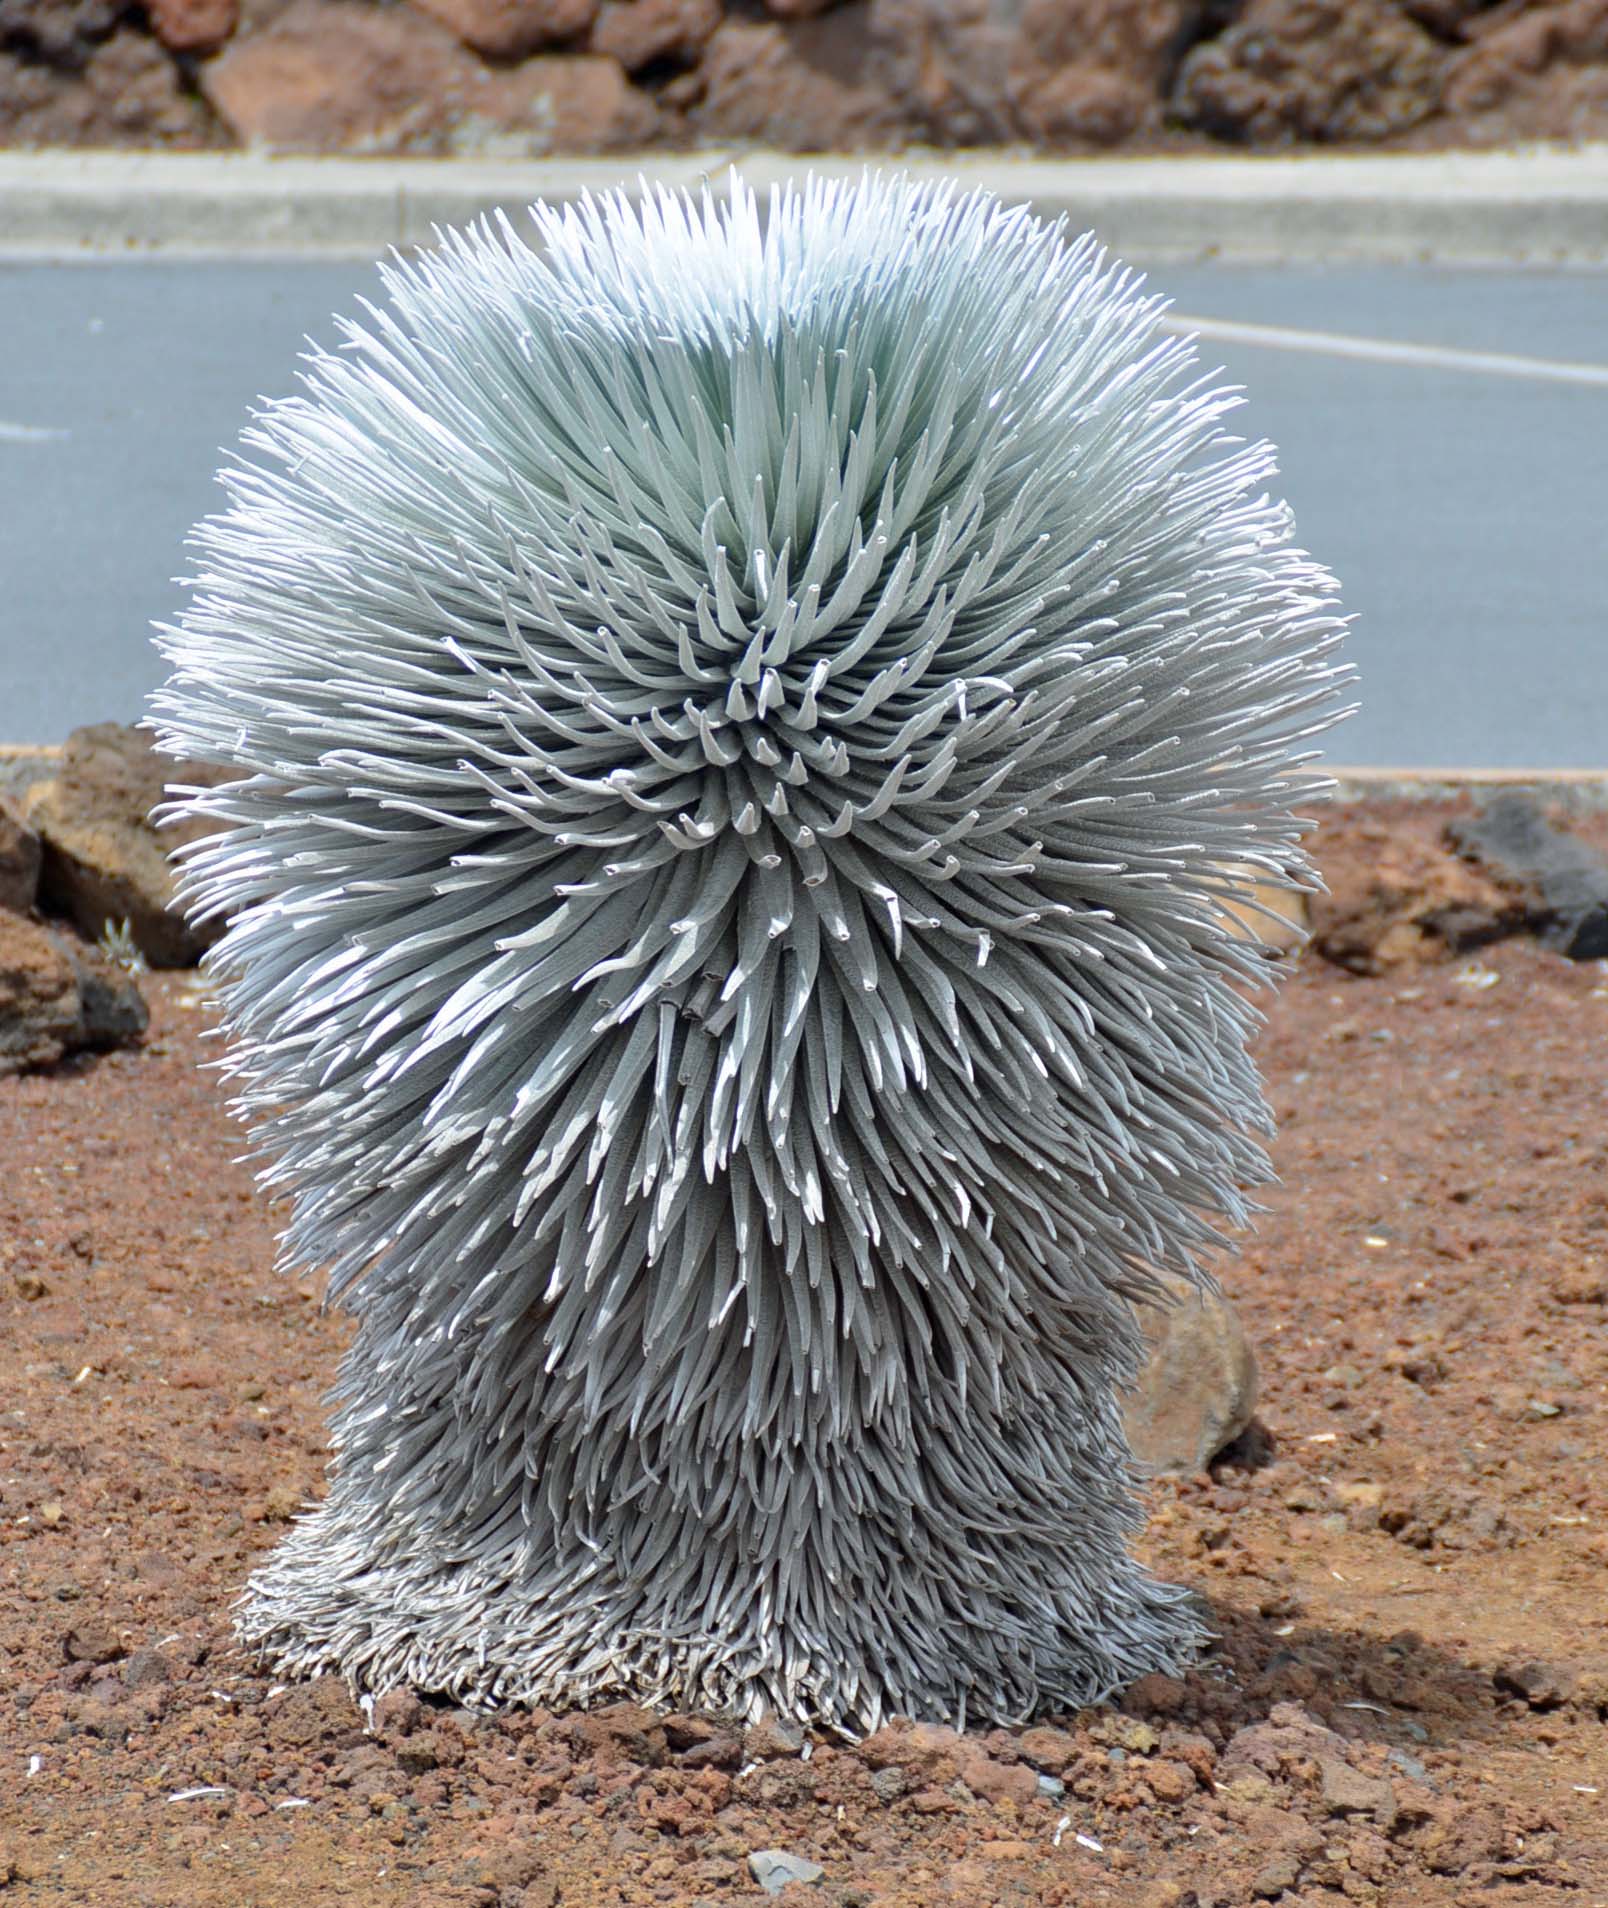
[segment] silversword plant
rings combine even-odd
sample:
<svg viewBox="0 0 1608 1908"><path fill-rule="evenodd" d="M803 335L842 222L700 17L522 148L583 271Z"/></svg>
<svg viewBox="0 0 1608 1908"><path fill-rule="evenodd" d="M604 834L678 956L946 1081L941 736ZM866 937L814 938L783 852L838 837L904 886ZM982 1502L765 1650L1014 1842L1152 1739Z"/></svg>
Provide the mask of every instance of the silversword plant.
<svg viewBox="0 0 1608 1908"><path fill-rule="evenodd" d="M359 1324L341 1371L330 1492L253 1577L238 1618L244 1637L280 1666L488 1701L576 1704L622 1695L866 1729L893 1712L960 1722L1076 1706L1188 1658L1200 1639L1186 1602L1128 1556L1137 1510L1118 1402L1140 1356L1134 1309L1167 1273L1196 1278L1266 1172L1267 1112L1246 1046L1258 956L1222 908L1252 878L1307 880L1297 810L1324 786L1306 765L1342 678L1333 590L1265 489L1273 453L1225 434L1235 394L1202 377L1154 298L1096 247L987 197L872 177L697 200L657 191L535 211L534 245L498 220L384 270L385 298L246 432L186 615L161 637L173 674L157 705L162 745L242 771L181 804L226 826L185 854L189 909L231 921L216 950L236 1092L272 1189L290 1196L285 1261L323 1266Z"/></svg>

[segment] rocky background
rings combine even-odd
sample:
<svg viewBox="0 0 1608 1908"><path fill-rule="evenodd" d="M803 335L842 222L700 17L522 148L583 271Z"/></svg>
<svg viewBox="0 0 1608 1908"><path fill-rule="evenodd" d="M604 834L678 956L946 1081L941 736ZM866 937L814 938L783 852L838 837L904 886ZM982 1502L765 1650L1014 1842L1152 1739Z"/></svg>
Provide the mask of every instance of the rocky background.
<svg viewBox="0 0 1608 1908"><path fill-rule="evenodd" d="M752 142L792 151L1028 143L1054 151L1326 144L1425 147L1608 137L1608 0L845 0L192 0L0 0L0 143L22 146L264 147L280 151L528 156Z"/></svg>

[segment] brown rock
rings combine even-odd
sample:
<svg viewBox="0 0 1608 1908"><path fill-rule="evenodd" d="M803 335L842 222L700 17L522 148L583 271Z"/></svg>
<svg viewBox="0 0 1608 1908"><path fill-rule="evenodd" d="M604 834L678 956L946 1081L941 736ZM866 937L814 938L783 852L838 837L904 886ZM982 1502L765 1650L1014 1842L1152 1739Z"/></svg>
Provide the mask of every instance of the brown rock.
<svg viewBox="0 0 1608 1908"><path fill-rule="evenodd" d="M217 784L233 773L198 764L174 763L158 755L145 733L122 724L105 723L74 731L66 743L59 775L29 789L25 804L28 821L39 831L44 847L40 892L44 904L69 915L90 939L126 919L139 952L154 966L190 966L222 930L218 923L192 930L171 908L175 882L168 858L171 848L208 831L206 822L190 821L159 833L149 819L152 808L164 799L167 781Z"/></svg>
<svg viewBox="0 0 1608 1908"><path fill-rule="evenodd" d="M928 1782L942 1784L956 1778L963 1739L956 1732L941 1725L896 1719L864 1738L858 1746L858 1756L873 1771L897 1768Z"/></svg>
<svg viewBox="0 0 1608 1908"><path fill-rule="evenodd" d="M157 1648L149 1647L132 1652L123 1668L123 1682L127 1689L164 1686L174 1680L175 1666L172 1659Z"/></svg>
<svg viewBox="0 0 1608 1908"><path fill-rule="evenodd" d="M1146 1306L1141 1313L1150 1354L1124 1410L1126 1429L1136 1458L1153 1473L1199 1472L1249 1424L1257 1398L1256 1361L1234 1309L1221 1294L1198 1294L1181 1280L1170 1282L1175 1301L1168 1307Z"/></svg>
<svg viewBox="0 0 1608 1908"><path fill-rule="evenodd" d="M1280 145L1302 138L1322 142L1375 140L1405 131L1438 110L1448 51L1388 0L1250 0L1231 27L1196 48L1183 60L1172 95L1172 110L1184 123L1219 137L1262 145Z"/></svg>
<svg viewBox="0 0 1608 1908"><path fill-rule="evenodd" d="M405 7L363 10L334 0L296 0L263 31L236 40L202 72L203 92L233 134L244 144L299 151L334 151L362 144L371 151L398 151L429 137L469 83L472 64L449 32Z"/></svg>
<svg viewBox="0 0 1608 1908"><path fill-rule="evenodd" d="M157 145L189 149L226 143L203 102L188 91L177 63L155 39L130 21L102 40L87 40L61 62L33 57L21 51L0 50L0 137L6 144L77 146ZM13 49L28 44L23 38L10 38Z"/></svg>
<svg viewBox="0 0 1608 1908"><path fill-rule="evenodd" d="M0 40L16 43L38 59L59 66L81 66L89 56L90 50L110 36L124 10L121 0L0 0Z"/></svg>
<svg viewBox="0 0 1608 1908"><path fill-rule="evenodd" d="M6 797L0 795L0 909L26 913L34 904L39 883L42 849L39 835L18 807Z"/></svg>
<svg viewBox="0 0 1608 1908"><path fill-rule="evenodd" d="M745 1729L742 1745L744 1763L766 1762L799 1756L804 1744L804 1731L796 1724L776 1716L769 1716Z"/></svg>
<svg viewBox="0 0 1608 1908"><path fill-rule="evenodd" d="M1189 1688L1182 1680L1153 1672L1138 1679L1128 1687L1122 1699L1126 1708L1143 1715L1168 1716L1180 1714L1189 1706Z"/></svg>
<svg viewBox="0 0 1608 1908"><path fill-rule="evenodd" d="M317 1745L329 1748L348 1749L358 1747L364 1739L363 1718L345 1684L334 1676L321 1676L269 1696L259 1710L268 1743L304 1749Z"/></svg>
<svg viewBox="0 0 1608 1908"><path fill-rule="evenodd" d="M959 1778L973 1794L984 1800L995 1803L1009 1801L1022 1808L1039 1800L1038 1780L1034 1771L1024 1763L1007 1763L990 1758L973 1743L963 1740L958 1767Z"/></svg>
<svg viewBox="0 0 1608 1908"><path fill-rule="evenodd" d="M1021 134L1047 146L1107 147L1117 145L1141 130L1159 114L1156 96L1130 75L1081 61L1041 73L1031 70L1013 75L1009 92L1014 119Z"/></svg>
<svg viewBox="0 0 1608 1908"><path fill-rule="evenodd" d="M146 10L153 33L164 46L175 52L200 53L215 51L231 36L238 22L239 0L146 0Z"/></svg>
<svg viewBox="0 0 1608 1908"><path fill-rule="evenodd" d="M97 1051L106 1051L138 1041L149 1025L149 1009L132 974L94 948L72 939L66 934L55 935L73 965L81 1006L80 1025L72 1046Z"/></svg>
<svg viewBox="0 0 1608 1908"><path fill-rule="evenodd" d="M1320 1755L1318 1759L1321 1799L1326 1813L1331 1816L1370 1815L1387 1823L1394 1817L1394 1801L1390 1783L1382 1778L1368 1776L1354 1768L1341 1757L1333 1755Z"/></svg>
<svg viewBox="0 0 1608 1908"><path fill-rule="evenodd" d="M133 979L94 950L74 941L72 937L19 915L0 913L0 1074L55 1063L67 1053L86 1049L101 1050L136 1040L148 1025L148 1010Z"/></svg>
<svg viewBox="0 0 1608 1908"><path fill-rule="evenodd" d="M1230 1785L1241 1773L1254 1772L1273 1779L1299 1767L1317 1764L1323 1756L1343 1760L1345 1749L1343 1740L1294 1703L1276 1703L1266 1721L1238 1730L1225 1746L1217 1766L1217 1781Z"/></svg>
<svg viewBox="0 0 1608 1908"><path fill-rule="evenodd" d="M1527 902L1504 892L1494 880L1441 848L1391 836L1381 829L1365 868L1360 857L1331 877L1331 891L1312 900L1312 943L1323 957L1358 974L1377 975L1406 963L1440 960L1522 930L1531 919Z"/></svg>
<svg viewBox="0 0 1608 1908"><path fill-rule="evenodd" d="M1038 1725L1024 1731L1015 1745L1022 1759L1038 1770L1058 1776L1078 1759L1078 1742L1069 1732L1046 1725Z"/></svg>
<svg viewBox="0 0 1608 1908"><path fill-rule="evenodd" d="M880 78L878 51L871 34L868 7L857 4L843 7L824 20L760 23L729 17L709 40L699 72L704 84L703 100L690 117L698 135L710 141L755 140L788 152L884 148L899 142L905 121Z"/></svg>
<svg viewBox="0 0 1608 1908"><path fill-rule="evenodd" d="M695 60L722 20L721 0L605 0L589 38L592 51L616 59L625 70L633 73L655 63L670 60L686 63Z"/></svg>
<svg viewBox="0 0 1608 1908"><path fill-rule="evenodd" d="M623 150L650 143L661 126L653 101L632 87L616 60L590 55L533 58L506 69L487 68L438 23L403 7L369 11L327 0L296 0L262 32L235 41L205 72L202 80L215 107L242 142L286 150L451 153L490 153L503 158Z"/></svg>
<svg viewBox="0 0 1608 1908"><path fill-rule="evenodd" d="M1165 1805L1177 1805L1196 1794L1197 1784L1194 1772L1183 1762L1158 1757L1148 1765L1145 1772L1145 1781L1157 1801Z"/></svg>
<svg viewBox="0 0 1608 1908"><path fill-rule="evenodd" d="M1493 1678L1496 1688L1503 1693L1521 1698L1532 1710L1546 1711L1561 1707L1575 1694L1575 1680L1569 1668L1535 1660L1528 1660L1503 1666L1496 1671Z"/></svg>
<svg viewBox="0 0 1608 1908"><path fill-rule="evenodd" d="M1558 1303L1569 1306L1602 1305L1608 1302L1608 1268L1588 1255L1581 1263L1569 1265L1555 1274L1550 1283L1550 1295Z"/></svg>
<svg viewBox="0 0 1608 1908"><path fill-rule="evenodd" d="M1025 0L1010 61L1009 97L1022 132L1050 143L1114 144L1144 128L1159 125L1162 93L1175 61L1205 13L1196 0L1038 0Z"/></svg>
<svg viewBox="0 0 1608 1908"><path fill-rule="evenodd" d="M928 136L951 145L1029 137L1056 144L1108 145L1160 120L1161 88L1181 46L1196 31L1207 10L1198 0L1023 0L873 0L872 16L896 96Z"/></svg>
<svg viewBox="0 0 1608 1908"><path fill-rule="evenodd" d="M443 136L442 150L460 152L492 151L501 155L538 156L551 153L592 154L632 150L651 145L661 130L661 118L651 98L631 85L619 62L595 54L531 58L507 72L480 72L454 123Z"/></svg>
<svg viewBox="0 0 1608 1908"><path fill-rule="evenodd" d="M412 4L439 21L463 44L488 57L501 60L519 60L540 49L576 40L586 32L597 12L597 0L412 0Z"/></svg>
<svg viewBox="0 0 1608 1908"><path fill-rule="evenodd" d="M948 146L1006 141L1018 135L1017 119L1011 104L1011 64L1018 42L1015 24L999 0L871 0L871 26L883 55L893 97L926 136Z"/></svg>
<svg viewBox="0 0 1608 1908"><path fill-rule="evenodd" d="M1491 132L1497 135L1564 139L1600 137L1608 126L1608 0L1564 0L1566 4L1494 9L1487 21L1471 20L1467 29L1475 44L1452 57L1443 92L1445 110L1475 123L1487 115L1501 115Z"/></svg>
<svg viewBox="0 0 1608 1908"><path fill-rule="evenodd" d="M1300 1881L1301 1862L1293 1853L1284 1852L1275 1855L1259 1868L1252 1880L1252 1895L1258 1899L1273 1900L1296 1887Z"/></svg>
<svg viewBox="0 0 1608 1908"><path fill-rule="evenodd" d="M592 1754L604 1761L621 1761L656 1766L666 1761L668 1746L663 1720L653 1712L625 1701L591 1711L562 1716L538 1733L551 1733L570 1745L575 1754Z"/></svg>
<svg viewBox="0 0 1608 1908"><path fill-rule="evenodd" d="M1503 1824L1500 1810L1493 1805L1444 1806L1429 1822L1417 1840L1417 1848L1426 1866L1436 1874L1457 1874L1474 1864L1500 1859L1503 1845Z"/></svg>
<svg viewBox="0 0 1608 1908"><path fill-rule="evenodd" d="M63 1654L66 1662L93 1665L109 1663L126 1654L124 1646L108 1623L96 1617L84 1617L68 1629L63 1638Z"/></svg>

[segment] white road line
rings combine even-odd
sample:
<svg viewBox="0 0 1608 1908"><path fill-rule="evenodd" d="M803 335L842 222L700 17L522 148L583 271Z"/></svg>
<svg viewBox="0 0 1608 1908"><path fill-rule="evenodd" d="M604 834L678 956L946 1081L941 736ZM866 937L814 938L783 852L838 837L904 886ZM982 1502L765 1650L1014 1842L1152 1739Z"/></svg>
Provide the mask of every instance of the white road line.
<svg viewBox="0 0 1608 1908"><path fill-rule="evenodd" d="M34 442L64 439L70 435L66 429L32 426L0 420L0 442Z"/></svg>
<svg viewBox="0 0 1608 1908"><path fill-rule="evenodd" d="M1465 372L1547 382L1557 382L1608 389L1608 365L1555 360L1500 353L1492 353L1234 321L1170 312L1164 320L1166 328L1216 340L1272 349L1458 372Z"/></svg>

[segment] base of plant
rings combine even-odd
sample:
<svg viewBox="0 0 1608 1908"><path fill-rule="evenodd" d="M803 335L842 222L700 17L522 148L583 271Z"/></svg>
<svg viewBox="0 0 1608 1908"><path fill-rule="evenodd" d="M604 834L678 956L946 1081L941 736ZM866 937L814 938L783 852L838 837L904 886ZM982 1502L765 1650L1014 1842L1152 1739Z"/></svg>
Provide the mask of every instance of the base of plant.
<svg viewBox="0 0 1608 1908"><path fill-rule="evenodd" d="M853 1457L817 1474L830 1502L801 1545L775 1555L763 1505L658 1480L651 1518L617 1513L555 1520L536 1481L447 1525L400 1516L338 1467L327 1503L303 1520L250 1581L235 1619L242 1640L283 1674L335 1673L370 1693L405 1686L471 1706L586 1707L617 1699L753 1718L768 1712L855 1735L898 1715L955 1725L1009 1723L1095 1704L1148 1672L1178 1673L1208 1641L1188 1592L1155 1582L1125 1550L1137 1518L1116 1408L1082 1399L993 1429L948 1427L942 1466L868 1437Z"/></svg>

